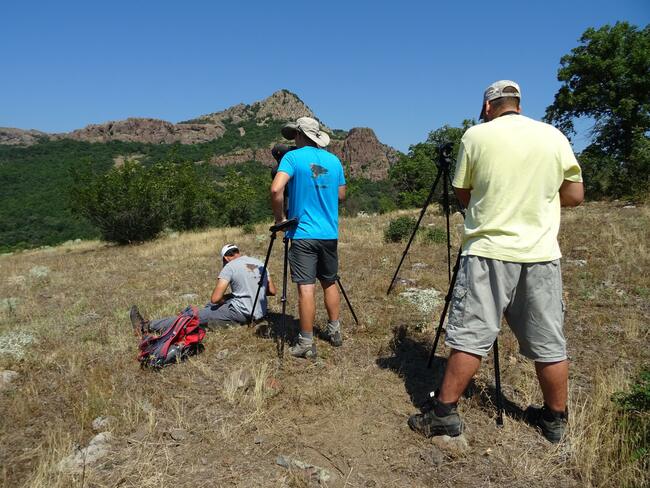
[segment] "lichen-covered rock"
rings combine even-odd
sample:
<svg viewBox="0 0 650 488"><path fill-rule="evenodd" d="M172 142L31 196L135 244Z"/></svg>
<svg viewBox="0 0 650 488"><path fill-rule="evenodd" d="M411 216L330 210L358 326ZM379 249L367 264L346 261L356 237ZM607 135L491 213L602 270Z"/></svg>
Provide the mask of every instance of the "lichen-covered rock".
<svg viewBox="0 0 650 488"><path fill-rule="evenodd" d="M58 466L60 471L70 473L79 473L83 471L85 466L91 466L97 463L110 452L110 443L112 439L112 435L108 432L102 432L93 437L86 448L78 448L71 454L59 462Z"/></svg>

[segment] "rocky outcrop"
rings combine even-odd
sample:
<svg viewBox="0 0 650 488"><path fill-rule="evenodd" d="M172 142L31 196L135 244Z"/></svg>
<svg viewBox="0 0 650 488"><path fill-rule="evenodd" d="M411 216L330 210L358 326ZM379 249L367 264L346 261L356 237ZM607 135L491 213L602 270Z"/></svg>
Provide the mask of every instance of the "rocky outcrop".
<svg viewBox="0 0 650 488"><path fill-rule="evenodd" d="M256 120L258 124L262 124L270 119L287 121L296 119L303 116L307 116L318 119L314 113L298 96L287 90L279 90L264 100L256 102L250 105L239 104L223 111L204 115L188 122L202 122L221 123L228 121L234 124L250 120ZM325 125L321 124L326 130L330 130Z"/></svg>
<svg viewBox="0 0 650 488"><path fill-rule="evenodd" d="M210 159L209 163L218 166L226 166L230 164L234 164L243 163L249 161L257 161L262 163L267 166L271 167L276 164L271 152L271 147L266 148L252 149L243 149L230 152L226 154L215 156Z"/></svg>
<svg viewBox="0 0 650 488"><path fill-rule="evenodd" d="M56 138L66 138L88 142L101 143L113 141L136 142L159 144L163 143L168 144L174 143L191 144L205 142L219 138L225 133L225 127L220 123L188 123L174 124L163 120L147 118L129 118L125 120L91 125L67 134L58 134Z"/></svg>
<svg viewBox="0 0 650 488"><path fill-rule="evenodd" d="M349 167L350 177L362 177L374 180L385 179L388 175L388 171L391 165L397 161L398 151L380 142L371 128L352 128L344 140L332 140L329 150L337 155L345 165Z"/></svg>
<svg viewBox="0 0 650 488"><path fill-rule="evenodd" d="M348 177L362 177L374 180L378 180L387 178L389 167L396 162L398 157L398 151L380 142L371 128L352 128L345 139L332 139L327 150L337 155L345 167L349 168ZM226 154L213 157L209 162L218 166L241 163L254 160L262 163L270 167L276 164L271 154L271 147L266 148L237 150Z"/></svg>
<svg viewBox="0 0 650 488"><path fill-rule="evenodd" d="M37 143L40 139L48 137L46 133L35 130L26 130L14 128L6 128L0 127L0 145L17 145L28 146Z"/></svg>
<svg viewBox="0 0 650 488"><path fill-rule="evenodd" d="M135 142L155 144L194 144L207 142L220 138L225 134L227 124L255 123L262 127L271 120L284 121L295 120L303 115L317 118L313 111L296 95L287 90L279 90L267 98L249 105L239 104L222 111L203 115L197 118L176 124L162 120L150 118L136 118L90 125L69 133L47 135L43 132L0 128L0 144L33 144L43 137L54 139L70 139L95 143L106 143L112 141ZM371 128L354 128L348 132L331 130L321 122L323 129L333 135L329 150L337 155L349 170L349 177L363 177L375 180L386 178L390 167L397 159L398 153L392 148L381 143ZM209 163L220 166L255 160L272 167L275 163L269 147L237 149L227 154L217 155L210 158ZM127 158L136 158L136 155L118 155L114 161L116 166L122 165ZM237 127L240 137L245 138L247 134L243 127ZM278 132L276 142L286 142Z"/></svg>

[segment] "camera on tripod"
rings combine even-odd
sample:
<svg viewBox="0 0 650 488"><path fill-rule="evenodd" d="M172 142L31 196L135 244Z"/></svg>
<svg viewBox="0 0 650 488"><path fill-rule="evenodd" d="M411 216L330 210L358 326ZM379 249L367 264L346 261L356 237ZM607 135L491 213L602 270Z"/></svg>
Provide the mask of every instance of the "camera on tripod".
<svg viewBox="0 0 650 488"><path fill-rule="evenodd" d="M436 162L438 167L444 167L442 166L448 167L451 165L453 156L453 142L448 142L441 144L437 147L438 153L438 158Z"/></svg>

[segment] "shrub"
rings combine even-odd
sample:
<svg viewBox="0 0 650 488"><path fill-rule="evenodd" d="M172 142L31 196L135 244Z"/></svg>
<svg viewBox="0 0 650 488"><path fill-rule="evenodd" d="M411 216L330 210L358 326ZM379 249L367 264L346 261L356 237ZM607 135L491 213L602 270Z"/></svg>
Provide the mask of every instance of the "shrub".
<svg viewBox="0 0 650 488"><path fill-rule="evenodd" d="M416 219L412 217L402 216L390 221L389 224L384 233L384 240L387 242L399 242L408 238L411 234L416 224Z"/></svg>
<svg viewBox="0 0 650 488"><path fill-rule="evenodd" d="M631 387L629 392L619 392L614 394L612 399L618 407L619 428L625 435L625 441L629 450L630 461L637 464L643 472L647 473L650 468L650 450L649 446L650 436L650 369L646 367L641 372L637 380Z"/></svg>
<svg viewBox="0 0 650 488"><path fill-rule="evenodd" d="M147 167L135 161L127 161L123 166L113 168L104 174L98 175L90 173L89 169L76 171L74 175L75 183L71 191L73 207L90 220L100 231L102 238L108 241L123 244L154 239L166 226L179 231L209 224L214 214L213 203L216 193L210 182L199 175L193 164L160 163Z"/></svg>
<svg viewBox="0 0 650 488"><path fill-rule="evenodd" d="M254 224L250 223L247 223L243 225L241 229L242 230L242 234L247 235L251 235L255 233L255 228Z"/></svg>
<svg viewBox="0 0 650 488"><path fill-rule="evenodd" d="M425 243L430 244L441 244L447 242L447 235L445 230L436 227L432 227L425 230L422 237Z"/></svg>

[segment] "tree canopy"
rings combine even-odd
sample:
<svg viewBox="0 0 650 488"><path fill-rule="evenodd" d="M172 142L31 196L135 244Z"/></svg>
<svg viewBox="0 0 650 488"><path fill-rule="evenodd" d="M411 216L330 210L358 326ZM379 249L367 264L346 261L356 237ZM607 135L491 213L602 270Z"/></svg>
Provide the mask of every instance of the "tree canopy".
<svg viewBox="0 0 650 488"><path fill-rule="evenodd" d="M555 125L570 136L575 133L574 122L577 118L586 117L594 120L592 143L586 148L582 158L586 176L591 178L586 187L595 186L599 193L617 196L647 191L650 168L650 154L648 150L648 132L650 128L650 26L639 28L626 22L618 22L613 26L607 25L598 29L590 28L585 31L580 39L580 45L561 58L558 79L562 84L555 96L554 103L547 108L545 120Z"/></svg>

